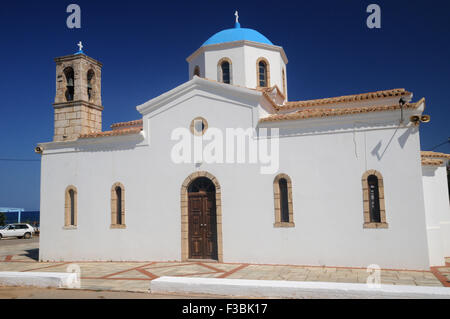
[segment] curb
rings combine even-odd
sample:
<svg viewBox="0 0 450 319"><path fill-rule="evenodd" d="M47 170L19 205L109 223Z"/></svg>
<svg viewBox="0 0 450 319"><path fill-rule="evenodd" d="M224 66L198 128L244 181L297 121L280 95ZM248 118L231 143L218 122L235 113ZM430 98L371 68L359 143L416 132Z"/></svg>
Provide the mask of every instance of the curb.
<svg viewBox="0 0 450 319"><path fill-rule="evenodd" d="M443 287L431 287L399 285L388 285L382 284L375 287L371 287L366 284L354 283L312 282L261 280L226 279L210 278L186 277L170 277L166 276L150 281L150 293L159 293L202 294L236 296L279 298L429 298L450 299L450 289Z"/></svg>
<svg viewBox="0 0 450 319"><path fill-rule="evenodd" d="M66 273L44 272L0 272L0 286L26 286L39 287L72 288L79 288L79 279L77 273Z"/></svg>

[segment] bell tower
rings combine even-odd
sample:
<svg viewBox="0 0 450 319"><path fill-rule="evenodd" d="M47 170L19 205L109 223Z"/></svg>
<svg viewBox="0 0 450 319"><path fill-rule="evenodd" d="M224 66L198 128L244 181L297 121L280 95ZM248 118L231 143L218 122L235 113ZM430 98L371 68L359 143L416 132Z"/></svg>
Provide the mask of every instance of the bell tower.
<svg viewBox="0 0 450 319"><path fill-rule="evenodd" d="M102 129L102 112L103 108L101 98L101 72L102 64L98 61L85 55L80 41L78 52L72 55L64 56L55 58L56 68L56 92L54 106L54 141L66 141L78 139L79 135L94 132L100 132Z"/></svg>

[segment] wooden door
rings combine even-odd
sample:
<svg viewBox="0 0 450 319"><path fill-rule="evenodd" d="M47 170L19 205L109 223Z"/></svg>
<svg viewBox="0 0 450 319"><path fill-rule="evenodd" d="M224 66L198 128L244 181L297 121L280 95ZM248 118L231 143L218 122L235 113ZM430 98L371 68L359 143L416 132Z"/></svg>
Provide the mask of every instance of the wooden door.
<svg viewBox="0 0 450 319"><path fill-rule="evenodd" d="M189 258L196 259L217 259L217 226L216 217L215 192L199 192L197 193L189 193L188 207L189 229Z"/></svg>

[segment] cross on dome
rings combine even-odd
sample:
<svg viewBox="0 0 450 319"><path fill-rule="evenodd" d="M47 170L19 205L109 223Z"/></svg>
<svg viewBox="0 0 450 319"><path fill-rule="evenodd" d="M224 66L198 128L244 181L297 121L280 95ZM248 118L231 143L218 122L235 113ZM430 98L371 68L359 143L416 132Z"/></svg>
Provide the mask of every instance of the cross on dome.
<svg viewBox="0 0 450 319"><path fill-rule="evenodd" d="M236 18L235 19L235 28L240 28L239 17L237 9L234 14Z"/></svg>

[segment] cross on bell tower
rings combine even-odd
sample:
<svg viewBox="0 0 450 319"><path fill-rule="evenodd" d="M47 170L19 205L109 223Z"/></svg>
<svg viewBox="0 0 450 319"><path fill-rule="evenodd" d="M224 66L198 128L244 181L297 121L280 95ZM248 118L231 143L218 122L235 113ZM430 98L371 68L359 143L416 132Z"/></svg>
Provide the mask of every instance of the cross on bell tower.
<svg viewBox="0 0 450 319"><path fill-rule="evenodd" d="M98 132L102 130L102 112L103 108L101 98L101 75L102 63L88 56L82 51L83 47L81 40L77 45L79 49L75 54L59 57L54 59L56 63L56 91L54 107L54 141L64 141L77 139L79 135L94 132Z"/></svg>

